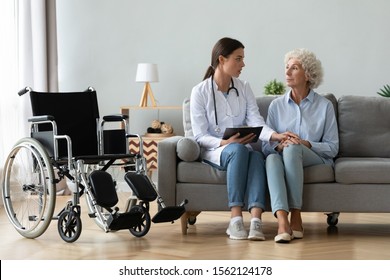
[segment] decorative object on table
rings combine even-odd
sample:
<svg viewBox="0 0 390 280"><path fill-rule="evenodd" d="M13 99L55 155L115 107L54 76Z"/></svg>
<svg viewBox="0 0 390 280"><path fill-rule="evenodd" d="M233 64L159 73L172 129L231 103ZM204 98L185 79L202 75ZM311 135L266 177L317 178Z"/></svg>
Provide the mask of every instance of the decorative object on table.
<svg viewBox="0 0 390 280"><path fill-rule="evenodd" d="M382 89L381 88L379 92L376 93L384 97L390 97L390 85L386 84L388 85L384 85Z"/></svg>
<svg viewBox="0 0 390 280"><path fill-rule="evenodd" d="M148 98L149 96L153 107L157 106L156 105L155 99L151 88L150 85L151 82L159 82L157 64L147 63L139 63L137 67L136 82L145 82L145 84L139 106L142 107L147 107L148 105Z"/></svg>
<svg viewBox="0 0 390 280"><path fill-rule="evenodd" d="M173 130L172 125L165 123L164 122L161 126L161 130L163 134L172 134L173 132Z"/></svg>
<svg viewBox="0 0 390 280"><path fill-rule="evenodd" d="M150 128L148 126L146 136L153 137L166 137L173 136L173 129L172 125L164 122L160 122L159 120L153 120Z"/></svg>
<svg viewBox="0 0 390 280"><path fill-rule="evenodd" d="M154 129L161 129L161 122L158 120L153 120L152 123L151 128ZM159 131L158 133L160 133Z"/></svg>
<svg viewBox="0 0 390 280"><path fill-rule="evenodd" d="M282 95L285 91L285 85L281 82L280 82L275 79L274 79L270 81L264 86L264 91L265 95Z"/></svg>

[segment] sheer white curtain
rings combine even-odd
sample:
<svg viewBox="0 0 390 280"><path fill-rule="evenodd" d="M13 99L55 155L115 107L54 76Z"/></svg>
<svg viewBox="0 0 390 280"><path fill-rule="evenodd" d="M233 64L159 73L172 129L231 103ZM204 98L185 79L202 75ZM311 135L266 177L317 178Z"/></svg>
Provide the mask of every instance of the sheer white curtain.
<svg viewBox="0 0 390 280"><path fill-rule="evenodd" d="M56 16L55 0L19 0L18 15L18 42L19 64L19 86L22 88L26 86L30 86L37 91L56 91L58 87L57 62Z"/></svg>
<svg viewBox="0 0 390 280"><path fill-rule="evenodd" d="M37 91L58 91L56 20L56 0L0 0L0 26L1 30L0 55L0 89L1 93L0 106L0 167L1 173L5 159L13 145L22 137L28 135L27 119L31 114L31 108L28 96L18 97L17 92L28 85Z"/></svg>
<svg viewBox="0 0 390 280"><path fill-rule="evenodd" d="M17 43L16 1L8 0L4 0L0 2L0 28L1 32L0 49L0 89L1 93L0 106L0 161L0 171L2 168L5 157L11 146L20 136L19 117L19 109L17 95L16 96L17 88Z"/></svg>

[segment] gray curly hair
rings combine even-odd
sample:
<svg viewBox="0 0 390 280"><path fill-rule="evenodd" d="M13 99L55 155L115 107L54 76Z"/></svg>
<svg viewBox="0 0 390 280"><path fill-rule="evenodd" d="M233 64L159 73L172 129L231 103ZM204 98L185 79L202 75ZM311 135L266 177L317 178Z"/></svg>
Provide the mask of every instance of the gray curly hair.
<svg viewBox="0 0 390 280"><path fill-rule="evenodd" d="M316 88L322 83L323 79L323 71L321 63L316 57L314 53L308 50L303 48L298 48L300 49L295 49L289 52L285 56L284 63L287 64L290 59L294 58L299 60L305 72L309 79L309 87L312 89Z"/></svg>

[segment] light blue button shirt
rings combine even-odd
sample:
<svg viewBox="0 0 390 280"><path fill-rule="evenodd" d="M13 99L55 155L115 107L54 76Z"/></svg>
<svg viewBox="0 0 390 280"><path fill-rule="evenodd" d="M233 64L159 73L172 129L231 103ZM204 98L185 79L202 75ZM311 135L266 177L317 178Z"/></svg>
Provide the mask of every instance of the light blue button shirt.
<svg viewBox="0 0 390 280"><path fill-rule="evenodd" d="M275 99L270 103L267 119L267 125L279 133L290 131L298 135L302 139L310 142L312 151L319 155L327 164L333 164L333 159L338 153L339 145L338 128L333 105L328 99L311 90L306 98L301 101L299 105L294 102L291 98L291 91L282 96ZM275 149L278 144L277 142L263 142L263 151L265 155L272 153L276 153Z"/></svg>

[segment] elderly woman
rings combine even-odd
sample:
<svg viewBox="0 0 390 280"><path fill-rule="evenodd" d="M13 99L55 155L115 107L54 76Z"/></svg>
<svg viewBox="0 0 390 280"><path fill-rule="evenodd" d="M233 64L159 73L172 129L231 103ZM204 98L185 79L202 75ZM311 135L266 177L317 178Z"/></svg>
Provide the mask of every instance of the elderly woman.
<svg viewBox="0 0 390 280"><path fill-rule="evenodd" d="M313 91L322 81L323 73L321 63L312 52L305 49L297 49L286 53L285 58L285 74L287 86L291 89L285 94L273 100L269 107L267 125L277 132L286 131L295 134L285 140L274 142L263 142L263 151L266 156L266 171L271 200L272 211L278 221L278 232L274 239L278 243L286 243L295 238L299 239L303 238L303 230L301 212L304 177L303 172L304 167L322 164L333 165L333 158L337 155L339 142L338 137L338 130L333 105L329 100ZM291 212L290 222L287 218Z"/></svg>

